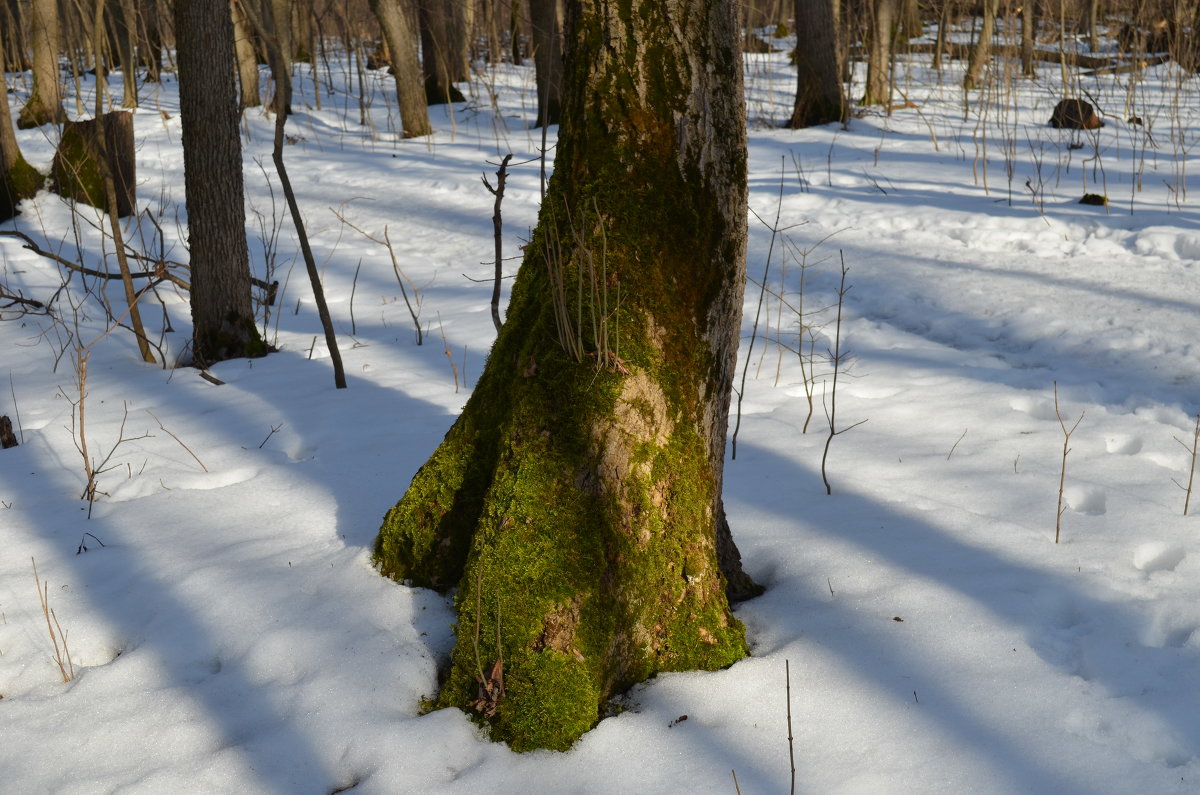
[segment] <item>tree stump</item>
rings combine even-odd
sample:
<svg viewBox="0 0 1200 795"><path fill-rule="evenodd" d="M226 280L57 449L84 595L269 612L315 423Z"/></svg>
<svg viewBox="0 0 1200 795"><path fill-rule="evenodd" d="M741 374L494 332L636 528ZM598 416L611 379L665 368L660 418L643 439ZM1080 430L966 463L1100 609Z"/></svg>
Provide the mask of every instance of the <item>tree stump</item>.
<svg viewBox="0 0 1200 795"><path fill-rule="evenodd" d="M1089 102L1078 99L1064 99L1057 104L1050 120L1050 125L1057 129L1097 129L1104 126L1104 122L1098 117L1093 107Z"/></svg>
<svg viewBox="0 0 1200 795"><path fill-rule="evenodd" d="M104 210L108 210L102 168L101 128L107 154L106 161L114 182L117 217L126 217L136 213L136 172L134 150L133 117L130 112L114 111L103 115L100 120L66 121L54 159L51 173L52 189L61 195Z"/></svg>

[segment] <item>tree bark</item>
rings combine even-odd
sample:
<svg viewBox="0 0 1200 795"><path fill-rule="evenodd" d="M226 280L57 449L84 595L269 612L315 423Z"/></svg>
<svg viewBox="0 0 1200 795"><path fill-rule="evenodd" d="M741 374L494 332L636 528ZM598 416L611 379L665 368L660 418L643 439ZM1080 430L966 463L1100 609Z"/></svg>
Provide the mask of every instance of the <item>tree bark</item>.
<svg viewBox="0 0 1200 795"><path fill-rule="evenodd" d="M397 0L369 0L369 5L379 22L390 52L393 74L396 85L399 111L404 138L431 135L432 129L428 115L428 109L421 77L421 65L417 47L417 38L407 12L399 6Z"/></svg>
<svg viewBox="0 0 1200 795"><path fill-rule="evenodd" d="M384 575L442 591L457 586L457 644L436 706L472 709L514 750L567 747L598 720L609 697L661 671L723 668L748 653L743 626L730 612L729 599L759 592L742 570L721 503L725 439L745 274L746 213L746 143L739 33L732 3L721 0L579 0L568 5L562 122L553 176L514 288L506 320L472 397L442 443L383 522L374 557Z"/></svg>
<svg viewBox="0 0 1200 795"><path fill-rule="evenodd" d="M563 69L562 54L561 20L558 0L531 0L530 5L538 103L537 127L559 124L561 109L562 75Z"/></svg>
<svg viewBox="0 0 1200 795"><path fill-rule="evenodd" d="M56 0L32 0L30 17L33 58L33 88L30 96L18 115L17 126L22 129L35 127L50 123L62 123L67 117L62 104L62 90L58 62L58 54L60 43L58 7Z"/></svg>
<svg viewBox="0 0 1200 795"><path fill-rule="evenodd" d="M846 105L841 83L841 54L837 38L837 0L795 0L795 16L798 39L795 53L798 81L793 113L788 126L798 128L844 121L846 116Z"/></svg>
<svg viewBox="0 0 1200 795"><path fill-rule="evenodd" d="M191 270L191 305L193 324L193 357L202 368L225 359L264 355L268 350L256 330L251 303L251 282L246 238L238 88L236 82L232 14L228 3L209 0L176 0L174 8Z"/></svg>

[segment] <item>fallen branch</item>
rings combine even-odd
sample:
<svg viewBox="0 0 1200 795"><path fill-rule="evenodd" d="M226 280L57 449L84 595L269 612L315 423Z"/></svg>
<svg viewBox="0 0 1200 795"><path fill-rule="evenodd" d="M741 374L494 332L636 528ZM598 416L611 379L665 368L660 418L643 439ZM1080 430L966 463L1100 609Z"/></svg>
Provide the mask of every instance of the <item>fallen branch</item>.
<svg viewBox="0 0 1200 795"><path fill-rule="evenodd" d="M8 308L16 304L30 307L36 309L44 309L45 305L41 302L33 299L30 299L8 293L4 290L3 286L0 286L0 300L10 301L0 308Z"/></svg>
<svg viewBox="0 0 1200 795"><path fill-rule="evenodd" d="M69 269L86 275L104 279L122 279L122 274L92 269L41 248L30 236L18 231L0 231L0 237L12 237L20 239L26 243L22 247L38 255L51 260ZM168 271L167 265L181 266L179 262L155 261L156 269L148 271L130 272L130 278L137 279L157 278L174 283L184 289L190 289L189 283ZM133 258L145 261L151 261L139 255Z"/></svg>

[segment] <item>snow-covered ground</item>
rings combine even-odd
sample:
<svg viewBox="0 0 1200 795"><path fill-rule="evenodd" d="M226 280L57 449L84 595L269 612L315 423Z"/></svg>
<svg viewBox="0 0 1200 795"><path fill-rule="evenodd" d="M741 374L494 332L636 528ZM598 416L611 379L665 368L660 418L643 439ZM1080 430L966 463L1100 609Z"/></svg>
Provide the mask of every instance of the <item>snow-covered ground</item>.
<svg viewBox="0 0 1200 795"><path fill-rule="evenodd" d="M638 687L570 752L517 754L484 739L463 712L418 713L452 641L448 600L380 578L368 560L377 525L462 407L491 343L492 198L480 181L508 151L515 155L504 204L505 254L513 257L536 217L539 183L531 72L501 68L475 83L472 103L434 112L433 139L398 141L389 78L371 74L371 125L361 127L353 80L322 71L321 109L303 78L286 154L331 304L351 386L338 391L270 157L271 119L246 114L247 229L256 273L285 283L266 330L281 352L213 368L223 385L139 361L131 334L108 328L94 281L75 276L55 301L54 317L4 308L0 341L0 410L17 424L23 444L0 453L0 789L9 792L735 792L786 792L789 786L788 666L796 791L808 793L1182 793L1200 790L1200 518L1182 515L1200 392L1199 85L1170 67L1080 80L1109 122L1094 134L1046 127L1057 93L1052 67L1038 83L998 81L964 110L955 61L940 75L914 63L898 71L910 107L858 116L845 128L785 131L795 76L778 54L750 56L752 224L743 357L749 356L736 458L727 465L726 505L749 572L769 590L739 607L754 653L724 672L668 674ZM187 260L176 84L145 87L136 125L139 204L157 219L124 225L134 247L171 260ZM8 225L94 268L103 249L95 212L43 193ZM849 269L841 337L846 357L836 396L838 430L828 456L829 497L819 471L827 434L820 382L809 432L798 339L823 354L832 342L840 257ZM62 283L56 265L0 237L0 278L10 291L48 302ZM85 436L94 459L112 454L89 519L73 432L76 344L89 346ZM173 359L190 338L186 301L165 286L142 309L153 336ZM33 561L69 647L75 680L63 684L35 586ZM425 334L420 347L387 250L350 226L382 240L385 227ZM47 168L55 143L38 130L18 134L27 158ZM1054 541L1065 432L1076 424L1067 458L1060 544ZM1084 192L1108 194L1109 207L1077 204ZM29 86L18 80L10 103L19 108Z"/></svg>

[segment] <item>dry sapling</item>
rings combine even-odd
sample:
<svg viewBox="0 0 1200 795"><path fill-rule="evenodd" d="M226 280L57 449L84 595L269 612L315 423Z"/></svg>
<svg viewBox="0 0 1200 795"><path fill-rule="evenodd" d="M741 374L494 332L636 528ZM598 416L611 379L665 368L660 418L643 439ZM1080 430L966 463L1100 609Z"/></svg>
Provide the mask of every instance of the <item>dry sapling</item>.
<svg viewBox="0 0 1200 795"><path fill-rule="evenodd" d="M1059 543L1060 539L1062 517L1066 509L1064 502L1064 492L1067 457L1070 451L1070 438L1085 417L1086 411L1081 412L1073 425L1068 429L1065 419L1060 409L1059 404L1057 385L1055 380L1054 385L1054 398L1055 412L1063 434L1063 443L1056 520L1055 544Z"/></svg>

